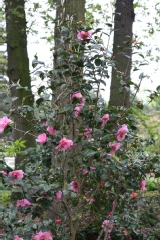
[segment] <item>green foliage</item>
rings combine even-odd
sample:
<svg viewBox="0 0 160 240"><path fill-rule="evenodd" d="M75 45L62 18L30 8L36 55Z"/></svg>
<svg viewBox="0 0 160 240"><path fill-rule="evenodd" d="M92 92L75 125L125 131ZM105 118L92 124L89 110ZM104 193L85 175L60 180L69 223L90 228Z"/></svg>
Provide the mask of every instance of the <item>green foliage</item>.
<svg viewBox="0 0 160 240"><path fill-rule="evenodd" d="M147 179L147 185L146 186L148 191L153 191L158 190L158 188L160 184L160 179L154 178L155 177L151 177Z"/></svg>
<svg viewBox="0 0 160 240"><path fill-rule="evenodd" d="M159 126L160 123L159 118L160 114L159 109L159 97L157 97L149 106L145 106L145 107L144 111L140 110L136 109L138 108L133 108L133 112L136 118L137 123L140 134L140 136L144 138L143 140L145 144L144 145L145 149L149 152L153 152L160 153L160 130Z"/></svg>
<svg viewBox="0 0 160 240"><path fill-rule="evenodd" d="M13 157L19 154L21 155L25 155L26 153L27 152L21 150L26 148L25 143L27 141L25 141L20 138L20 139L17 140L13 142L14 141L7 141L5 146L4 146L2 150L6 153L7 153L7 156Z"/></svg>
<svg viewBox="0 0 160 240"><path fill-rule="evenodd" d="M1 189L0 196L0 204L3 204L4 206L10 203L10 199L11 193L10 191L2 190Z"/></svg>

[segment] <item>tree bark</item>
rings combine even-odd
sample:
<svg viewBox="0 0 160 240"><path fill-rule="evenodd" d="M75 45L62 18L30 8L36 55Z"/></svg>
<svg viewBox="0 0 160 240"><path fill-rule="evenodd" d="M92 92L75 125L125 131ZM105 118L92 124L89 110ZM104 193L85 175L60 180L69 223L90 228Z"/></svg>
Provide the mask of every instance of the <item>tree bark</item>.
<svg viewBox="0 0 160 240"><path fill-rule="evenodd" d="M32 121L33 117L33 110L28 111L28 107L24 107L26 106L33 107L34 100L31 89L31 82L29 70L29 62L27 50L26 20L25 13L25 0L5 0L6 27L7 37L8 66L7 72L9 79L9 84L19 84L23 87L28 87L28 90L23 89L18 89L15 87L11 87L11 96L13 100L14 97L18 97L18 100L12 101L12 109L13 115L14 127L21 131L15 130L13 131L13 135L14 141L22 137L22 140L26 140L26 148L33 147L35 146L35 138L28 134L24 133L28 131L33 131L33 125ZM19 163L23 160L23 156L16 156L16 161L15 163L17 169ZM19 107L22 106L22 108Z"/></svg>
<svg viewBox="0 0 160 240"><path fill-rule="evenodd" d="M58 20L68 27L66 23L69 23L70 21L72 30L74 31L74 23L72 26L71 17L72 15L73 17L72 21L75 22L82 21L84 24L85 18L85 0L81 0L77 1L73 0L65 0L63 6L61 4L62 1L58 0L56 0L56 19L60 19ZM58 69L58 67L63 65L63 63L62 62L58 62L57 59L59 53L59 49L63 47L66 52L69 48L73 48L72 47L70 43L68 43L64 45L58 40L62 37L57 25L56 23L55 28L54 36L55 38L55 48L53 64L54 66L54 70ZM70 240L74 240L76 237L76 233L78 228L78 224L73 224L73 220L70 218L67 220L69 221L71 226L70 229ZM75 138L74 133L75 133L76 123L74 123L74 119L72 119L72 126L68 131L68 137L69 139L73 139ZM61 87L57 87L54 92L53 103L61 93L62 92L62 88ZM67 180L67 175L66 177L67 169L67 164L64 159L65 163L61 164L64 165L64 189L65 187L65 183ZM55 155L53 152L52 159L52 164L55 166L60 166L61 163L57 163ZM61 212L61 208L57 209L55 209L56 205L55 207L53 203L53 212L58 212L59 210L59 217L62 213ZM53 80L54 82L54 78L60 82L62 81L60 77L56 74L56 70L55 72L55 76L53 76ZM68 95L65 100L65 103L71 103L71 99L70 94L68 94ZM64 119L63 119L59 117L59 120L62 124L63 126ZM56 105L60 106L60 105L59 101L56 101ZM71 89L67 89L68 93L69 93L70 93ZM75 30L75 38L77 34ZM73 45L74 43L74 39L72 43ZM72 71L70 76L71 77L72 75ZM66 22L67 19L69 22ZM54 216L51 217L54 219Z"/></svg>
<svg viewBox="0 0 160 240"><path fill-rule="evenodd" d="M132 52L132 27L134 19L134 15L133 0L117 0L115 6L115 16L114 20L115 22L114 27L114 31L113 54L113 59L115 62L115 67L112 67L111 85L110 90L110 95L109 106L122 106L126 107L129 106L129 99L130 95L129 92L126 87L127 83L130 79L131 64ZM123 84L120 83L117 78L117 75L122 76ZM124 48L120 50L119 51L119 47ZM121 94L120 92L120 87L122 92Z"/></svg>
<svg viewBox="0 0 160 240"><path fill-rule="evenodd" d="M73 1L75 0L65 0L63 6L61 4L61 0L56 0L56 19L58 19L62 22L64 22L64 26L66 24L66 20L71 21L71 16L73 16L73 18L71 24L72 30L74 30L73 28L74 24L72 23L79 21L85 22L85 0ZM71 46L71 48L73 47L69 44L68 43L64 46L59 40L61 38L61 34L57 26L57 24L55 24L55 30L54 34L55 40L55 50L53 62L54 67L54 71L58 66L62 65L62 61L60 64L57 60L57 57L59 53L58 49L60 49L64 48L64 51L68 50ZM55 90L53 100L53 103L61 93L62 89L61 87L57 87ZM51 81L54 81L54 79L58 79L59 82L63 81L62 80L55 72L55 76L53 76L53 80ZM70 129L70 133L69 135L70 139L72 139L76 136L73 136L74 129ZM67 105L67 103L71 103L70 95L69 94L67 99L65 99ZM54 155L53 153L52 160L55 163ZM58 119L62 122L64 121L62 119ZM75 30L75 38L77 34ZM56 104L59 105L58 101L57 100ZM74 122L74 127L75 129L76 125ZM68 92L70 92L70 89L68 89ZM74 44L74 41L71 43Z"/></svg>

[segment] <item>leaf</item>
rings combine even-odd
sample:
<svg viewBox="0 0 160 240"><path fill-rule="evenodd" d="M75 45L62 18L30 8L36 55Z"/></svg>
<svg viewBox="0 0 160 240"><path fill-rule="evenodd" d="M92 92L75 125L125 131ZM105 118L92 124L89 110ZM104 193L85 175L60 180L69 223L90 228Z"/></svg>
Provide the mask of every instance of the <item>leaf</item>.
<svg viewBox="0 0 160 240"><path fill-rule="evenodd" d="M99 80L102 84L106 86L106 82L103 80Z"/></svg>
<svg viewBox="0 0 160 240"><path fill-rule="evenodd" d="M66 51L62 51L62 53L61 51L59 55L66 56L64 57L71 55Z"/></svg>
<svg viewBox="0 0 160 240"><path fill-rule="evenodd" d="M36 60L35 58L32 62L32 67L34 68L39 64L44 65L44 62Z"/></svg>
<svg viewBox="0 0 160 240"><path fill-rule="evenodd" d="M83 60L82 59L78 61L77 60L76 65L79 67L84 67Z"/></svg>
<svg viewBox="0 0 160 240"><path fill-rule="evenodd" d="M19 145L20 147L25 148L27 147L22 143L24 142L20 142Z"/></svg>
<svg viewBox="0 0 160 240"><path fill-rule="evenodd" d="M110 187L111 185L111 183L110 182L106 182L105 185L105 187Z"/></svg>
<svg viewBox="0 0 160 240"><path fill-rule="evenodd" d="M69 105L66 105L63 107L64 111L67 111L72 109L73 107L73 105L71 104L67 104Z"/></svg>
<svg viewBox="0 0 160 240"><path fill-rule="evenodd" d="M96 59L95 61L95 65L98 66L100 66L101 62L101 60L100 59Z"/></svg>
<svg viewBox="0 0 160 240"><path fill-rule="evenodd" d="M45 100L43 98L39 98L36 102L37 106L38 106Z"/></svg>
<svg viewBox="0 0 160 240"><path fill-rule="evenodd" d="M21 192L22 192L24 191L20 188L16 188L18 187L14 188L13 187L12 192L16 193Z"/></svg>
<svg viewBox="0 0 160 240"><path fill-rule="evenodd" d="M136 107L142 110L143 108L143 104L137 104Z"/></svg>
<svg viewBox="0 0 160 240"><path fill-rule="evenodd" d="M159 178L160 177L160 173L156 173L155 176L155 178Z"/></svg>
<svg viewBox="0 0 160 240"><path fill-rule="evenodd" d="M38 90L38 92L39 96L41 93L41 91L42 93L45 88L45 86L41 86Z"/></svg>
<svg viewBox="0 0 160 240"><path fill-rule="evenodd" d="M70 32L69 31L69 29L67 27L63 26L61 28L61 32L66 33Z"/></svg>
<svg viewBox="0 0 160 240"><path fill-rule="evenodd" d="M102 28L97 28L94 33L99 32L104 29Z"/></svg>
<svg viewBox="0 0 160 240"><path fill-rule="evenodd" d="M139 54L139 56L141 56L144 60L144 55L143 54Z"/></svg>
<svg viewBox="0 0 160 240"><path fill-rule="evenodd" d="M86 156L89 157L96 155L97 153L98 152L92 150L88 152L86 152Z"/></svg>
<svg viewBox="0 0 160 240"><path fill-rule="evenodd" d="M33 60L32 63L32 67L34 68L38 65L38 61L37 60Z"/></svg>
<svg viewBox="0 0 160 240"><path fill-rule="evenodd" d="M160 91L160 85L158 86L157 86L156 90L159 91Z"/></svg>
<svg viewBox="0 0 160 240"><path fill-rule="evenodd" d="M117 156L113 155L112 158L115 162L120 163L119 158Z"/></svg>
<svg viewBox="0 0 160 240"><path fill-rule="evenodd" d="M104 24L108 26L108 27L112 27L112 25L113 24L109 23Z"/></svg>
<svg viewBox="0 0 160 240"><path fill-rule="evenodd" d="M152 158L152 162L155 163L159 161L159 157L157 156L156 156Z"/></svg>
<svg viewBox="0 0 160 240"><path fill-rule="evenodd" d="M144 76L144 75L143 71L139 76L139 80L140 78L142 80Z"/></svg>

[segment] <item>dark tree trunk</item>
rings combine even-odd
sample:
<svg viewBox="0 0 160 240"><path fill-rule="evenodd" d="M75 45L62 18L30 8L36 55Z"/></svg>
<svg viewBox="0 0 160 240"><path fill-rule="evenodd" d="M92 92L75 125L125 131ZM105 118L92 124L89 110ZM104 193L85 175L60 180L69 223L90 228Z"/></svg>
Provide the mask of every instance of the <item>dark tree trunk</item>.
<svg viewBox="0 0 160 240"><path fill-rule="evenodd" d="M134 15L133 0L118 0L116 1L115 10L115 17L114 22L115 20L114 31L113 53L113 60L116 62L115 67L112 68L112 75L111 80L110 95L109 106L122 106L126 107L129 106L129 99L130 95L126 88L127 83L130 79L131 62L132 54L132 27L134 19ZM117 78L117 75L122 75L122 78L124 82L125 83L121 85ZM124 91L120 94L120 88ZM120 50L119 47L120 47L124 48Z"/></svg>
<svg viewBox="0 0 160 240"><path fill-rule="evenodd" d="M8 64L7 74L8 74L10 84L19 84L23 87L28 87L28 92L24 89L16 89L16 87L11 87L11 94L12 100L14 97L18 97L18 99L12 102L12 108L14 124L14 127L21 131L15 130L13 132L13 136L14 140L21 138L27 142L25 144L27 148L35 146L35 138L31 135L24 133L33 130L33 125L32 121L33 117L33 111L28 111L26 107L20 108L17 107L27 105L32 107L34 100L31 89L31 81L29 71L29 62L27 50L26 22L25 13L25 0L5 0L6 25L7 39ZM16 156L16 168L23 158L22 156ZM26 110L26 114L25 112L24 108Z"/></svg>

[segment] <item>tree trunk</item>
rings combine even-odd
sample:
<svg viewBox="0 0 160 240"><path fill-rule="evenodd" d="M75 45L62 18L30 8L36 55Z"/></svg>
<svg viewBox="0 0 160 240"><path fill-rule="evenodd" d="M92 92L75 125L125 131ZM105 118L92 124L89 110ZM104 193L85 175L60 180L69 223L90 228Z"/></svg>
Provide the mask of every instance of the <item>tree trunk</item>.
<svg viewBox="0 0 160 240"><path fill-rule="evenodd" d="M64 0L64 5L63 5L65 8L65 12L63 12L63 8L64 9L61 5L61 0L56 0L56 19L60 19L60 21L66 21L64 20L69 18L68 17L67 15L69 15L69 17L74 16L73 21L82 21L84 24L85 18L85 0L81 0L77 1L73 0ZM56 23L55 28L54 36L55 38L55 49L54 62L54 66L56 66L57 65L56 60L56 52L57 50L60 46L60 42L58 39L60 36L59 31Z"/></svg>
<svg viewBox="0 0 160 240"><path fill-rule="evenodd" d="M129 106L129 99L130 95L128 90L126 86L127 83L130 79L131 64L132 52L132 27L134 19L134 15L133 0L117 0L115 6L115 17L114 22L115 20L114 31L113 54L113 59L115 62L115 67L112 67L112 75L111 80L110 95L109 106L122 106L126 107ZM117 76L122 77L122 85L119 80L118 82ZM121 94L120 91L120 87L121 89Z"/></svg>
<svg viewBox="0 0 160 240"><path fill-rule="evenodd" d="M32 108L34 101L31 89L31 81L29 71L29 62L27 50L26 22L25 13L25 0L5 0L6 25L7 39L8 64L7 74L8 74L10 84L19 84L23 87L28 87L28 91L23 88L17 90L16 87L12 87L11 89L13 121L14 121L14 127L21 131L15 130L13 131L13 135L14 141L20 138L27 141L25 144L27 148L35 146L35 138L31 135L24 133L28 131L33 131L33 125L32 121L33 117L33 110L28 112L28 106ZM23 160L23 156L17 156L15 164L17 169L18 164ZM15 100L16 96L19 99ZM20 105L23 108L19 108Z"/></svg>
<svg viewBox="0 0 160 240"><path fill-rule="evenodd" d="M84 24L85 18L85 0L81 0L77 1L73 0L65 0L63 6L61 4L62 1L58 0L56 0L56 19L59 19L60 22L64 23L64 27L65 26L71 22L71 26L73 31L74 31L74 23L72 26L71 17L72 15L73 17L72 22L82 21ZM69 43L65 44L65 47L59 40L62 36L56 24L55 27L55 31L54 35L55 39L55 47L54 60L53 64L54 66L54 70L58 69L58 67L63 65L63 63L62 62L58 62L57 59L59 52L58 50L64 48L64 51L68 51L68 49L73 47ZM70 240L75 240L76 233L78 228L78 224L73 224L73 220L70 218L68 220L72 226L70 229ZM72 126L68 131L68 136L66 136L70 139L74 139L75 137L75 132L76 124L72 118ZM53 102L55 102L56 101L56 106L57 104L60 108L60 105L59 101L57 101L57 97L61 94L63 89L61 87L57 87L54 92L53 98ZM65 182L67 181L67 177L65 173L67 173L67 164L65 161L65 165L63 162L64 170L64 190L65 188ZM57 209L54 208L56 207L53 203L53 207L52 211L60 216L64 213L61 212L61 208ZM57 162L56 159L55 155L53 152L52 161L53 166L58 166L62 163ZM53 81L58 79L59 82L63 81L62 80L55 71L55 76L53 76ZM67 104L71 103L71 99L70 94L68 94L68 95L65 100L66 104ZM64 119L63 119L59 117L59 120L62 124L63 126ZM71 89L67 89L68 93L69 93L70 93ZM70 78L72 75L72 69L71 71ZM75 37L77 34L75 30L75 32ZM55 215L51 217L54 219ZM72 43L73 45L74 43L74 39ZM65 20L69 20L68 22Z"/></svg>
<svg viewBox="0 0 160 240"><path fill-rule="evenodd" d="M61 0L56 0L56 19L59 19L60 22L64 22L64 26L66 23L66 19L70 21L71 23L72 30L74 30L73 28L74 24L72 24L73 22L82 21L84 24L85 20L85 0L73 1L75 0L65 0L63 6L61 4ZM58 50L64 48L64 51L68 51L69 48L73 48L72 47L70 44L66 44L65 46L58 40L62 37L60 32L57 26L57 24L55 24L55 30L54 34L55 40L55 50L53 63L54 67L54 69L58 68L58 66L62 65L62 62L59 63L57 60L57 57L59 53ZM53 102L54 102L61 93L62 92L62 88L61 87L57 87L54 93ZM70 129L70 133L68 137L71 139L72 139L76 136L73 136L74 129ZM54 80L54 79L58 79L59 82L63 81L62 80L55 72L55 76L53 76L53 82ZM66 103L71 103L70 94L66 100L65 98ZM56 162L54 158L55 157L53 153L52 160L54 163ZM74 122L74 128L76 128L76 124ZM64 121L62 119L58 119L62 122ZM77 34L75 30L75 38ZM57 100L56 104L59 105L59 104ZM73 16L73 18L71 21L71 16ZM70 92L70 89L68 89L68 92ZM74 44L74 40L72 43Z"/></svg>

